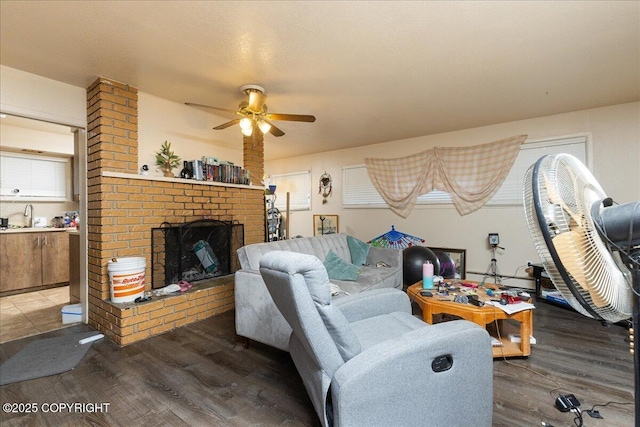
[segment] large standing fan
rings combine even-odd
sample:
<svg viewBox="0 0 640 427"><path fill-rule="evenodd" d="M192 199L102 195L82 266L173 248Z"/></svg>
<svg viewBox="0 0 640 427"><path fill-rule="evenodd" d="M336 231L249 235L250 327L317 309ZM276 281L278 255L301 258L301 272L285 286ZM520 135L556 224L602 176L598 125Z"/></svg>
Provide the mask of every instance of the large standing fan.
<svg viewBox="0 0 640 427"><path fill-rule="evenodd" d="M640 311L638 294L640 287L640 202L614 206L591 173L579 160L569 154L545 155L526 171L524 185L524 202L526 219L538 254L554 285L574 309L584 315L601 321L616 322L632 317L633 331L637 330ZM633 340L630 349L634 353L635 383L636 427L640 427L640 384L639 353L633 351Z"/></svg>

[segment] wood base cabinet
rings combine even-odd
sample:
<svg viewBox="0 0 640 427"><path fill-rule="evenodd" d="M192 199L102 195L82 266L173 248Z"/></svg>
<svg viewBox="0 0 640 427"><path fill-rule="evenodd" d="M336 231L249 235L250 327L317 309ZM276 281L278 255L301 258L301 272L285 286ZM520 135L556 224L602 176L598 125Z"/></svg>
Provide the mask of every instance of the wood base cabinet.
<svg viewBox="0 0 640 427"><path fill-rule="evenodd" d="M69 238L66 232L46 232L38 233L30 232L28 233L14 233L0 234L0 293L24 289L35 288L69 282Z"/></svg>
<svg viewBox="0 0 640 427"><path fill-rule="evenodd" d="M42 235L44 240L41 245L42 251L42 284L47 285L69 282L69 238L67 232L49 232Z"/></svg>

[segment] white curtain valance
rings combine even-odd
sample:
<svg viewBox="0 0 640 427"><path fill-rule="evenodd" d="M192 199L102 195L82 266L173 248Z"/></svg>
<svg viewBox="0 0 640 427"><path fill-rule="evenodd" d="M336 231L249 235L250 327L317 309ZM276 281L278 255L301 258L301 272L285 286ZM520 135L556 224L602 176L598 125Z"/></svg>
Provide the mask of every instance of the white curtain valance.
<svg viewBox="0 0 640 427"><path fill-rule="evenodd" d="M521 145L527 136L521 135L484 144L464 147L437 147L406 157L390 159L365 158L365 162L370 179L377 190L389 206L392 211L404 218L408 216L420 195L436 190L445 191L450 194L458 212L463 215L473 212L481 207L497 192L516 159Z"/></svg>

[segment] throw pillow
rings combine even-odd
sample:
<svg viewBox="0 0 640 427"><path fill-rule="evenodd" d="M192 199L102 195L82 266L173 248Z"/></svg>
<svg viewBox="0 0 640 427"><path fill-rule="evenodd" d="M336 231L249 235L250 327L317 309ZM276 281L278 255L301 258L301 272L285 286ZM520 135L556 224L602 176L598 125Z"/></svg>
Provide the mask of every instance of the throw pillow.
<svg viewBox="0 0 640 427"><path fill-rule="evenodd" d="M352 264L359 266L365 264L370 248L368 244L356 238L351 236L347 236L347 241L350 252Z"/></svg>
<svg viewBox="0 0 640 427"><path fill-rule="evenodd" d="M358 268L354 265L345 261L330 249L324 261L324 263L329 279L353 281L357 280L357 277L359 272Z"/></svg>

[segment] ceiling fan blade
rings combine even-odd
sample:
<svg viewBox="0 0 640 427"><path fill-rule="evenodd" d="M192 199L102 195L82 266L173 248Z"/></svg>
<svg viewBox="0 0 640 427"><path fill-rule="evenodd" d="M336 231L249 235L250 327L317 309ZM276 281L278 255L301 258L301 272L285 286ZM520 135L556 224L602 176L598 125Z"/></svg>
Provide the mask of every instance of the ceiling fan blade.
<svg viewBox="0 0 640 427"><path fill-rule="evenodd" d="M316 118L312 115L308 115L286 114L274 113L270 113L265 115L266 118L272 120L288 121L311 122L315 122Z"/></svg>
<svg viewBox="0 0 640 427"><path fill-rule="evenodd" d="M186 105L198 108L202 108L210 110L214 110L228 113L235 114L236 112L235 110L231 110L222 108L205 105L201 104L186 102L185 105Z"/></svg>
<svg viewBox="0 0 640 427"><path fill-rule="evenodd" d="M285 134L282 130L278 128L269 121L268 120L264 120L271 125L271 127L269 131L273 136L278 137L285 135Z"/></svg>
<svg viewBox="0 0 640 427"><path fill-rule="evenodd" d="M262 111L266 99L266 95L263 93L255 90L249 91L249 101L248 108L252 111L258 113Z"/></svg>
<svg viewBox="0 0 640 427"><path fill-rule="evenodd" d="M215 130L220 130L225 129L229 127L239 123L241 119L242 118L238 118L222 124L213 128Z"/></svg>

